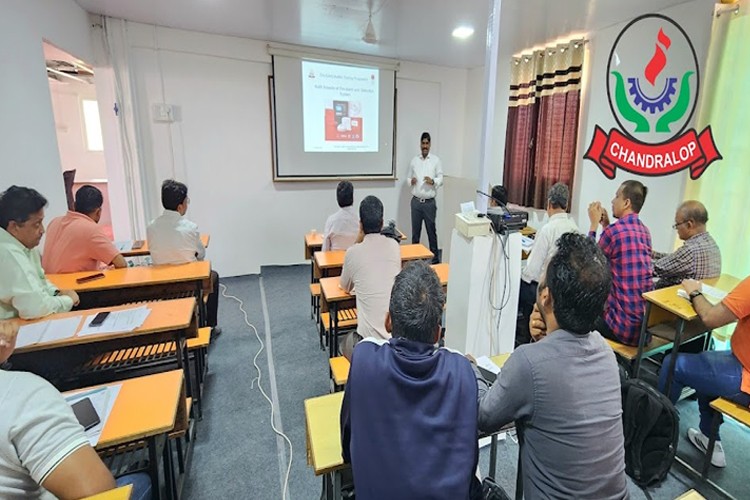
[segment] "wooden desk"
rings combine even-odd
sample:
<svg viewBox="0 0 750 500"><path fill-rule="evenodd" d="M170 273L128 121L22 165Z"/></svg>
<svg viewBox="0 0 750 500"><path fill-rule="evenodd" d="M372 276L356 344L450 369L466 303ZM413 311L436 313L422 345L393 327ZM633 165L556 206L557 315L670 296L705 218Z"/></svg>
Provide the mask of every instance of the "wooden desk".
<svg viewBox="0 0 750 500"><path fill-rule="evenodd" d="M324 277L339 274L344 263L344 259L346 251L343 250L325 251L314 252L313 263L314 268L313 271L314 276L322 276ZM422 244L409 244L400 246L402 264L403 263L414 260L432 259L434 256L432 252Z"/></svg>
<svg viewBox="0 0 750 500"><path fill-rule="evenodd" d="M127 485L92 496L87 497L81 500L130 500L132 493L132 485Z"/></svg>
<svg viewBox="0 0 750 500"><path fill-rule="evenodd" d="M60 388L70 388L68 384L94 383L93 381L107 381L122 378L124 373L122 367L113 367L109 369L103 366L98 366L90 372L79 372L80 368L93 358L103 353L120 349L137 349L142 346L171 341L175 342L175 360L177 367L185 369L189 376L189 366L185 344L187 338L197 337L198 327L195 311L195 297L126 305L91 310L60 313L32 321L19 321L22 325L81 315L82 319L75 336L57 341L36 344L16 349L10 359L14 370L30 371L52 381ZM111 311L138 307L142 305L148 307L151 312L142 325L133 331L120 333L96 335L79 335L85 317L103 310Z"/></svg>
<svg viewBox="0 0 750 500"><path fill-rule="evenodd" d="M330 336L328 344L329 346L329 357L332 358L337 355L336 341L338 333L338 310L349 305L354 305L355 296L342 289L340 285L340 276L320 278L321 294L321 312L330 309L329 322L329 328ZM443 287L448 285L449 263L439 263L431 266L435 271ZM316 256L321 253L319 251Z"/></svg>
<svg viewBox="0 0 750 500"><path fill-rule="evenodd" d="M657 324L676 319L676 326L674 334L673 354L671 358L665 389L665 394L669 395L682 337L687 323L700 321L700 319L689 301L679 296L678 291L682 285L675 285L669 287L644 293L643 298L647 301L638 346L638 353L635 363L634 371L635 377L638 377L642 355L650 329ZM741 281L737 278L727 274L723 274L717 278L702 281L707 284L725 292L729 292Z"/></svg>
<svg viewBox="0 0 750 500"><path fill-rule="evenodd" d="M125 257L134 257L150 255L149 245L147 240L144 240L144 244L141 248L137 249L133 249L120 252ZM210 234L201 234L200 236L203 246L207 248L210 242Z"/></svg>
<svg viewBox="0 0 750 500"><path fill-rule="evenodd" d="M210 279L211 267L210 261L200 261L178 265L142 266L108 270L103 271L104 278L80 284L75 280L95 273L86 272L46 275L50 282L60 289L77 291L81 300L78 309L87 309L117 305L140 301L158 300L191 296L197 299L200 320L203 327L205 315L205 308L203 300L203 292L211 289Z"/></svg>
<svg viewBox="0 0 750 500"><path fill-rule="evenodd" d="M322 250L323 240L323 234L316 232L314 233L310 232L305 234L304 238L305 246L304 250L305 260L311 259L314 253ZM400 240L402 241L406 240L406 235L398 229L396 229L400 235Z"/></svg>
<svg viewBox="0 0 750 500"><path fill-rule="evenodd" d="M165 482L168 488L172 488L171 452L168 442L168 434L175 426L176 422L187 421L187 413L183 371L176 370L130 379L120 382L121 388L96 447L97 451L103 452L116 446L146 440L148 445L152 490L155 498L159 498L161 490L158 471L158 457L161 450L164 461Z"/></svg>

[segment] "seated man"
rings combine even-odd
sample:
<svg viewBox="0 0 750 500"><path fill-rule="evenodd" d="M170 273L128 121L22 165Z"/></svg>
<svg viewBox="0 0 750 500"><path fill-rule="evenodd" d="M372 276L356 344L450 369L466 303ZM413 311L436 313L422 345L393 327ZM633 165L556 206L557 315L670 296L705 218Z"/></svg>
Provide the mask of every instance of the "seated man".
<svg viewBox="0 0 750 500"><path fill-rule="evenodd" d="M717 414L710 406L710 402L719 397L731 399L745 407L750 406L750 276L739 283L720 303L713 305L701 294L701 282L691 279L683 281L682 286L689 295L692 304L696 312L708 330L714 329L738 321L731 340L731 351L709 351L693 354L680 352L676 361L674 376L668 396L676 404L684 386L692 387L696 390L700 414L700 422L699 429L689 428L687 432L688 440L702 452L706 452L713 418ZM710 462L716 467L726 467L726 460L719 434ZM659 387L662 393L665 389L672 353L665 358L660 372Z"/></svg>
<svg viewBox="0 0 750 500"><path fill-rule="evenodd" d="M78 295L73 290L59 290L45 278L39 254L36 249L44 233L43 217L47 200L34 189L16 186L12 186L0 195L0 319L20 317L24 319L35 319L54 313L70 311L79 301Z"/></svg>
<svg viewBox="0 0 750 500"><path fill-rule="evenodd" d="M519 307L524 319L523 323L526 327L535 301L539 278L544 274L546 264L556 249L557 239L563 234L570 232L578 232L578 227L572 218L566 211L568 206L569 194L568 186L561 183L556 183L548 191L546 212L549 218L546 224L537 232L532 250L522 271L519 298ZM527 328L518 328L516 343L521 344L530 342Z"/></svg>
<svg viewBox="0 0 750 500"><path fill-rule="evenodd" d="M666 253L652 252L654 274L658 279L656 287L661 288L677 284L686 279L700 280L719 277L721 273L721 253L719 247L706 229L708 218L707 210L703 204L694 200L682 202L675 215L675 222L673 226L677 231L679 238L685 243L673 253Z"/></svg>
<svg viewBox="0 0 750 500"><path fill-rule="evenodd" d="M356 212L353 207L353 186L351 182L347 181L342 181L338 184L336 193L337 197L337 202L340 208L337 212L328 217L324 228L322 251L334 250L345 250L352 246L356 241L359 233L359 223Z"/></svg>
<svg viewBox="0 0 750 500"><path fill-rule="evenodd" d="M537 302L546 335L537 342L518 347L508 359L494 384L490 388L475 368L479 389L479 430L492 433L515 420L522 443L521 450L524 496L528 498L595 498L622 499L628 496L625 471L620 380L614 353L593 327L601 315L612 282L606 259L594 242L581 234L565 233L558 239L557 248L540 283Z"/></svg>
<svg viewBox="0 0 750 500"><path fill-rule="evenodd" d="M154 265L181 264L205 259L205 248L201 240L197 225L185 217L189 204L188 189L186 185L180 182L170 179L163 182L161 192L161 197L164 213L153 221L147 228L147 238L152 261ZM221 329L217 326L219 277L218 272L211 270L211 281L213 288L206 303L207 323L212 329L212 337L220 335Z"/></svg>
<svg viewBox="0 0 750 500"><path fill-rule="evenodd" d="M436 346L442 329L440 324L445 298L436 273L424 261L407 264L395 279L385 322L393 337L389 340L374 338L363 339L355 348L341 410L342 455L352 466L356 497L361 500L436 498L468 500L478 462L477 421L477 387L470 364L462 355Z"/></svg>
<svg viewBox="0 0 750 500"><path fill-rule="evenodd" d="M507 190L504 186L500 185L496 185L492 187L491 194L492 197L489 201L489 207L495 207L500 206L500 203L497 202L499 201L503 203L501 204L507 206L508 202L508 197Z"/></svg>
<svg viewBox="0 0 750 500"><path fill-rule="evenodd" d="M43 379L30 373L0 370L0 407L4 413L0 423L0 499L9 500L59 498L65 500L79 499L100 493L125 484L134 484L132 500L147 500L151 495L151 481L145 473L122 477L116 483L110 472L90 445L70 406L55 388ZM17 327L11 321L0 321L0 365L7 360L15 346Z"/></svg>
<svg viewBox="0 0 750 500"><path fill-rule="evenodd" d="M357 320L358 324L357 330L342 341L342 354L348 358L359 339L373 337L386 340L391 337L384 325L394 279L401 269L401 257L399 244L393 239L381 234L383 223L383 204L376 196L368 196L361 203L359 209L360 225L362 237L360 242L349 248L346 253L340 281L341 288L347 291L356 293Z"/></svg>
<svg viewBox="0 0 750 500"><path fill-rule="evenodd" d="M653 276L651 256L652 249L650 232L638 217L645 200L648 190L640 181L630 180L622 183L612 201L612 213L618 220L610 225L607 209L602 207L600 202L594 202L589 205L588 211L590 220L589 237L595 239L598 225L601 224L603 229L598 243L608 260L612 275L612 286L603 317L597 324L596 328L603 336L627 345L635 346L639 343L641 325L645 310L645 305L642 294L653 289Z"/></svg>
<svg viewBox="0 0 750 500"><path fill-rule="evenodd" d="M66 215L53 219L48 227L42 259L42 266L47 274L94 271L103 266L112 265L116 268L127 267L127 262L104 232L98 225L102 213L103 197L101 191L94 186L84 185L75 194L75 211L68 211Z"/></svg>

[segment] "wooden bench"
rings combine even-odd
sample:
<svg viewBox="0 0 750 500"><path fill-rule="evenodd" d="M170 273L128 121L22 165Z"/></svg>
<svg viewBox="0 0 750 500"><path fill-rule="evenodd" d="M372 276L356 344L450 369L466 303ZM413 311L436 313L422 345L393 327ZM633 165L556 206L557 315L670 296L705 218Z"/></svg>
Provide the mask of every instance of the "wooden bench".
<svg viewBox="0 0 750 500"><path fill-rule="evenodd" d="M640 359L638 355L639 346L630 346L617 341L605 338L605 340L620 359L624 360L631 376L639 371L633 367L639 364L644 359L665 351L669 349L673 346L673 342L657 335L652 328L652 334L649 343L644 346Z"/></svg>
<svg viewBox="0 0 750 500"><path fill-rule="evenodd" d="M309 286L311 297L311 318L315 319L319 321L320 307L321 288L319 283L311 283Z"/></svg>
<svg viewBox="0 0 750 500"><path fill-rule="evenodd" d="M338 335L340 335L356 329L358 324L357 317L357 312L356 308L351 308L347 309L342 309L338 311ZM328 343L337 339L331 339L330 331L331 321L330 312L324 312L320 313L319 331L321 338L325 337L326 341L326 346Z"/></svg>
<svg viewBox="0 0 750 500"><path fill-rule="evenodd" d="M705 497L704 497L694 489L691 489L686 492L675 499L676 500L705 500Z"/></svg>
<svg viewBox="0 0 750 500"><path fill-rule="evenodd" d="M350 362L343 356L338 356L333 358L329 358L329 361L331 376L334 386L334 392L343 389L347 382L350 368Z"/></svg>
<svg viewBox="0 0 750 500"><path fill-rule="evenodd" d="M86 364L86 369L96 369L97 367L117 369L117 365L134 367L141 363L147 363L158 364L161 359L172 362L176 348L175 342L171 341L149 345L112 351L97 355ZM202 420L202 397L203 385L208 365L208 348L210 344L211 332L211 327L203 327L198 329L198 334L196 338L187 339L186 344L189 357L192 361L196 384L192 395L195 399L198 420Z"/></svg>
<svg viewBox="0 0 750 500"><path fill-rule="evenodd" d="M750 408L741 405L728 399L722 398L714 399L709 406L717 412L713 418L711 431L704 461L702 474L702 478L707 478L712 455L714 450L719 427L721 423L721 415L727 416L740 423L750 429Z"/></svg>

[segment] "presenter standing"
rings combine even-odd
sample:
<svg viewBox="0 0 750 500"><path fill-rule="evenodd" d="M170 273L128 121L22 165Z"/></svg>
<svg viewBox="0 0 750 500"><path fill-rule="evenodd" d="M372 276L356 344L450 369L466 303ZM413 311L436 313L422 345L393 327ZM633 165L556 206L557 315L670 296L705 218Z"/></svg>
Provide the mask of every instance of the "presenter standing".
<svg viewBox="0 0 750 500"><path fill-rule="evenodd" d="M421 154L413 158L410 164L409 177L412 197L411 202L412 240L413 245L419 243L422 229L422 221L424 221L428 237L430 251L434 254L433 263L440 262L436 229L436 200L437 188L443 184L443 174L441 161L436 155L430 154L431 138L429 132L423 132L420 140Z"/></svg>

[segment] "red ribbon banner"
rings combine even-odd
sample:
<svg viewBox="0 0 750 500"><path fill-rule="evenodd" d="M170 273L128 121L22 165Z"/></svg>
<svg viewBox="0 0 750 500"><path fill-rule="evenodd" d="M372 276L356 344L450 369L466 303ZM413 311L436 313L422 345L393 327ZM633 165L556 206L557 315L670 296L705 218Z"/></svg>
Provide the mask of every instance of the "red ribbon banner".
<svg viewBox="0 0 750 500"><path fill-rule="evenodd" d="M602 128L596 125L593 139L584 158L593 161L607 178L614 179L617 167L632 173L647 176L660 176L674 173L689 168L691 179L698 179L711 163L722 158L715 145L710 126L705 128L699 135L694 129L690 129L678 137L660 144L649 144L635 141L627 137L618 130L612 129L608 135Z"/></svg>

